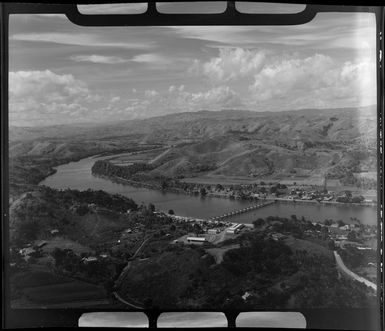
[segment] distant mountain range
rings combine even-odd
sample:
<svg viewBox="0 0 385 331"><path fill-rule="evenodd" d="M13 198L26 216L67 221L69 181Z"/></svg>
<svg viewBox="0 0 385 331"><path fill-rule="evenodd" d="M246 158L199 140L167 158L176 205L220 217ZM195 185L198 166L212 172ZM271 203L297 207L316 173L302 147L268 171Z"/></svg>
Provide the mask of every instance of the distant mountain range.
<svg viewBox="0 0 385 331"><path fill-rule="evenodd" d="M198 174L211 175L264 177L321 176L338 179L345 179L346 184L354 184L353 174L376 171L376 142L377 128L376 106L371 107L331 109L308 109L279 112L257 112L234 110L218 111L205 111L175 114L141 120L123 121L119 123L92 125L64 125L40 128L10 128L10 156L24 155L63 158L77 158L93 150L98 153L124 150L139 144L161 144L172 146L153 162L156 168L152 173L170 176L194 176Z"/></svg>

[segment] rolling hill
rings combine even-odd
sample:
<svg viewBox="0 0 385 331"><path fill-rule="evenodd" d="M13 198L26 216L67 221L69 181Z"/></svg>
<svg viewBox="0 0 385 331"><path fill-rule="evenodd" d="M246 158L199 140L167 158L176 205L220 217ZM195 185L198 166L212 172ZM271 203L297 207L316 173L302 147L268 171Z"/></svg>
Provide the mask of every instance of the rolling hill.
<svg viewBox="0 0 385 331"><path fill-rule="evenodd" d="M10 140L9 149L11 158L24 157L31 159L55 159L55 165L98 153L116 153L140 146L170 146L150 162L156 168L149 173L155 175L187 177L202 175L246 176L258 178L317 177L325 177L342 180L346 184L356 184L355 173L376 172L376 106L360 108L322 109L309 109L279 112L256 112L236 110L212 111L203 111L191 113L181 113L146 119L103 124L47 127L43 128L10 128Z"/></svg>

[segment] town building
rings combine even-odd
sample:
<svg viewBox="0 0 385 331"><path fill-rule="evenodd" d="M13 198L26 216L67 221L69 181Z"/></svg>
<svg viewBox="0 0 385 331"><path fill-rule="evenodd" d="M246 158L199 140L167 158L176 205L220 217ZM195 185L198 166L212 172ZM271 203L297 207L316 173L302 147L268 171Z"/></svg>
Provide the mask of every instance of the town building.
<svg viewBox="0 0 385 331"><path fill-rule="evenodd" d="M217 234L221 231L217 228L212 228L214 229L208 229L207 233L210 234Z"/></svg>
<svg viewBox="0 0 385 331"><path fill-rule="evenodd" d="M202 243L206 242L206 238L204 237L187 237L187 242L192 243Z"/></svg>
<svg viewBox="0 0 385 331"><path fill-rule="evenodd" d="M245 225L240 223L238 224L236 223L234 224L230 227L226 229L226 233L231 234L235 234L239 233L239 232L244 226Z"/></svg>

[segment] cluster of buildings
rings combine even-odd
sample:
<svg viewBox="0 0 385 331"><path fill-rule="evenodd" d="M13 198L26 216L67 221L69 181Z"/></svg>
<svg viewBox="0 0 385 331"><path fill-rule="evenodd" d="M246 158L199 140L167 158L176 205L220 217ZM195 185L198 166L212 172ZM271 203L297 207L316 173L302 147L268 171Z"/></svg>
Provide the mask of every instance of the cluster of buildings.
<svg viewBox="0 0 385 331"><path fill-rule="evenodd" d="M297 188L291 190L289 196L288 194L288 199L291 200L297 199L300 200L312 200L325 201L329 201L333 200L335 196L334 192L330 191L305 190L304 188Z"/></svg>

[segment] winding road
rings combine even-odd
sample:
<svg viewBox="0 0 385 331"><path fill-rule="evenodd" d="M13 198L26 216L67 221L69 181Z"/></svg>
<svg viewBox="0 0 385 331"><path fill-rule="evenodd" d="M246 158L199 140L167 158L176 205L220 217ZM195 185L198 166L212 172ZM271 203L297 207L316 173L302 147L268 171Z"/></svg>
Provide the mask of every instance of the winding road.
<svg viewBox="0 0 385 331"><path fill-rule="evenodd" d="M125 274L130 267L131 262L136 256L142 248L147 241L152 237L150 236L144 239L142 243L135 252L131 258L130 258L125 267L122 271L115 283L115 286L118 286ZM135 304L129 302L122 298L117 292L118 291L114 291L113 293L116 299L125 304L131 307L138 309L145 309L142 307L138 306Z"/></svg>
<svg viewBox="0 0 385 331"><path fill-rule="evenodd" d="M377 290L377 285L372 282L356 274L346 267L346 266L343 262L342 258L340 256L337 252L338 251L334 251L334 255L336 260L337 266L338 266L340 270L353 279L359 282L363 283L367 286L371 288L375 291Z"/></svg>

